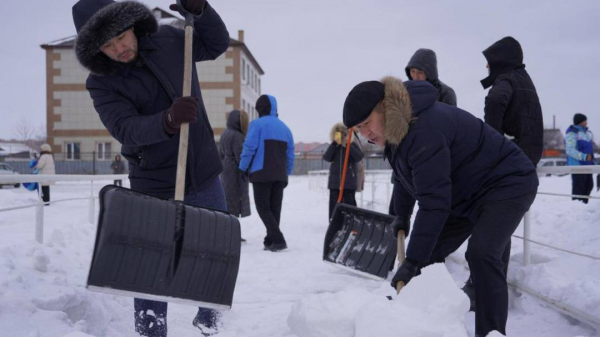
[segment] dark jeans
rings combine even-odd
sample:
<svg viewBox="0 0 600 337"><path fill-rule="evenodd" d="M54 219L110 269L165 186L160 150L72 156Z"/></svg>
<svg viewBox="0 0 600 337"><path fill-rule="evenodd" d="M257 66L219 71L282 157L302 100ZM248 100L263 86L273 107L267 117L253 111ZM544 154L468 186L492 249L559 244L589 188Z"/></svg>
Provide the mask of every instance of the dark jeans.
<svg viewBox="0 0 600 337"><path fill-rule="evenodd" d="M487 202L480 207L478 220L475 224L470 219L450 216L446 222L437 242L429 262L426 265L444 261L446 257L460 247L465 240L469 239L466 256L470 270L475 292L476 309L475 316L475 331L477 335L486 336L489 332L496 330L504 334L506 325L508 310L508 289L506 279L511 247L511 237L526 212L535 199L536 191L529 194L509 200Z"/></svg>
<svg viewBox="0 0 600 337"><path fill-rule="evenodd" d="M593 174L572 174L572 195L585 195L589 196L593 188ZM589 199L585 198L579 198L573 197L572 200L578 200L583 202L587 204Z"/></svg>
<svg viewBox="0 0 600 337"><path fill-rule="evenodd" d="M114 184L115 186L119 186L122 187L122 180L114 180Z"/></svg>
<svg viewBox="0 0 600 337"><path fill-rule="evenodd" d="M332 219L333 211L337 203L338 197L339 199L339 195L340 189L330 189L329 208L329 219ZM350 205L357 206L355 195L356 190L347 190L345 189L343 193L342 199L341 203Z"/></svg>
<svg viewBox="0 0 600 337"><path fill-rule="evenodd" d="M50 202L50 186L42 186L42 201L45 203Z"/></svg>
<svg viewBox="0 0 600 337"><path fill-rule="evenodd" d="M253 190L256 208L258 213L266 228L267 233L264 240L264 245L268 246L274 243L285 243L285 239L280 229L280 219L284 189L287 185L287 182L279 182L253 183Z"/></svg>
<svg viewBox="0 0 600 337"><path fill-rule="evenodd" d="M140 299L135 298L134 301L135 330L142 336L155 337L167 337L167 303L163 302ZM207 183L203 189L193 194L184 195L184 201L186 204L226 211L227 207L225 199L225 194L219 177ZM207 327L212 328L217 324L220 314L213 309L199 308L196 317L199 323ZM153 313L147 313L150 309Z"/></svg>

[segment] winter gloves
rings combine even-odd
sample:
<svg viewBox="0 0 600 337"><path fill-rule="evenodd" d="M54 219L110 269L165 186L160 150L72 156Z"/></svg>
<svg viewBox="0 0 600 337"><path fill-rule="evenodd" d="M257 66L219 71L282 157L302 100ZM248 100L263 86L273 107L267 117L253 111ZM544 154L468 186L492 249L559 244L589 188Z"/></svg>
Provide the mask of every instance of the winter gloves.
<svg viewBox="0 0 600 337"><path fill-rule="evenodd" d="M182 123L196 123L198 119L197 114L199 98L187 96L175 99L170 108L163 114L163 127L166 133L173 135L179 131Z"/></svg>
<svg viewBox="0 0 600 337"><path fill-rule="evenodd" d="M411 259L406 259L401 265L398 269L391 282L391 286L395 289L398 282L401 281L406 285L413 277L420 274L420 269L417 261L409 260Z"/></svg>
<svg viewBox="0 0 600 337"><path fill-rule="evenodd" d="M205 7L206 5L206 0L181 0L181 3L185 10L186 10L194 15L200 15ZM168 7L172 10L177 11L177 4L173 4Z"/></svg>
<svg viewBox="0 0 600 337"><path fill-rule="evenodd" d="M396 216L396 217L392 223L391 226L392 231L395 238L397 238L397 234L399 230L403 230L405 232L405 236L408 236L410 229L410 217L404 216Z"/></svg>

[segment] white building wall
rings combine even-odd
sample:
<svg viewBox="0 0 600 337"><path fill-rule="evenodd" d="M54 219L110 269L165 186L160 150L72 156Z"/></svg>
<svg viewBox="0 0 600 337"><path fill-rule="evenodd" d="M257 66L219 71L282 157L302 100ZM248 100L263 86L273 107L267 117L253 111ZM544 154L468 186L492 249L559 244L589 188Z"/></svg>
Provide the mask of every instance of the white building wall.
<svg viewBox="0 0 600 337"><path fill-rule="evenodd" d="M64 84L85 83L89 73L83 66L81 66L76 57L75 52L71 49L56 49L52 52L60 54L60 60L56 61L53 61L53 68L61 70L61 76L54 76L54 84Z"/></svg>
<svg viewBox="0 0 600 337"><path fill-rule="evenodd" d="M104 125L101 122L98 115L93 107L93 103L87 91L67 91L63 92L59 91L54 93L54 99L59 99L61 102L61 106L54 108L54 114L61 115L61 122L54 122L54 130L100 130L105 129Z"/></svg>
<svg viewBox="0 0 600 337"><path fill-rule="evenodd" d="M226 128L226 115L229 111L233 110L233 105L226 104L226 97L233 97L233 89L202 89L202 96L209 119L210 123L213 128Z"/></svg>
<svg viewBox="0 0 600 337"><path fill-rule="evenodd" d="M226 67L233 67L233 59L225 57L225 53L224 53L215 60L208 62L200 62L196 63L197 70L200 82L233 82L233 74L226 74Z"/></svg>

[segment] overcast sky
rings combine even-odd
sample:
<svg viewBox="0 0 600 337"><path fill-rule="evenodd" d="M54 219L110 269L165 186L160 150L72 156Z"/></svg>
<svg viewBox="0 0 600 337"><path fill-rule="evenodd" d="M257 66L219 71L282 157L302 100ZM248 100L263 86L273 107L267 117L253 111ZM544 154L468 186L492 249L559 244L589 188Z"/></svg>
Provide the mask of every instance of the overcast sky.
<svg viewBox="0 0 600 337"><path fill-rule="evenodd" d="M245 29L245 42L266 73L262 80L262 92L274 95L278 99L280 117L292 130L296 141L328 141L329 128L336 122L341 121L344 99L353 86L364 80L376 80L390 74L405 79L404 67L417 48L431 48L437 53L439 76L442 81L454 88L458 99L458 106L482 118L486 91L481 87L480 80L487 76L486 63L481 51L504 36L514 36L524 49L524 62L540 96L546 127L551 127L554 114L557 127L563 130L571 123L574 112L582 112L588 116L590 129L600 135L600 115L598 111L598 75L600 71L600 1L551 1L441 1L269 0L216 0L211 3L224 20L232 37L237 38L238 29ZM0 138L16 137L15 127L23 118L38 127L46 122L45 54L39 45L75 34L71 13L74 0L32 0L25 7L21 0L1 0L0 7L3 17L0 23L0 62L3 66L0 78ZM168 10L169 0L149 0L143 3Z"/></svg>

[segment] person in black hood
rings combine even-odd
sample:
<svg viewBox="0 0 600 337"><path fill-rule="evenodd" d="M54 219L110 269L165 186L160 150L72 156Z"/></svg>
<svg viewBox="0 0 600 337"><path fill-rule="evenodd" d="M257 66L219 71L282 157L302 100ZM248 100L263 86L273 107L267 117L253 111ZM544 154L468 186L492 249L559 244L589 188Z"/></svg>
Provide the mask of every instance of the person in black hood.
<svg viewBox="0 0 600 337"><path fill-rule="evenodd" d="M223 210L227 208L224 191L219 176L222 168L213 133L202 99L195 62L215 59L227 50L229 43L229 33L217 12L204 0L182 0L183 8L193 14L192 81L191 96L182 97L183 87L185 32L168 24L160 26L149 8L138 1L80 0L71 8L77 35L75 46L75 54L80 63L90 71L86 85L100 119L110 134L122 144L121 154L128 162L131 189L162 198L172 198L174 194L179 143L179 131L182 123L190 123L184 200L186 204ZM135 330L143 336L161 337L167 335L167 303L140 299L134 299ZM219 313L210 309L200 308L192 323L205 334L214 333L218 326Z"/></svg>
<svg viewBox="0 0 600 337"><path fill-rule="evenodd" d="M437 58L435 52L430 49L421 48L417 50L411 58L406 67L405 70L407 77L411 80L425 80L432 84L438 91L437 101L448 104L453 106L457 106L457 100L455 92L453 89L438 79Z"/></svg>
<svg viewBox="0 0 600 337"><path fill-rule="evenodd" d="M401 229L408 233L411 218L416 201L419 205L406 250L406 258L392 279L393 288L400 282L410 287L407 283L420 273L420 269L433 263L442 262L468 239L468 264L474 281L476 296L475 328L476 336L485 336L494 329L505 335L508 307L508 291L506 278L511 236L536 196L538 180L534 166L521 149L480 120L464 110L437 101L437 89L426 81L402 81L391 76L378 81L364 82L356 85L348 95L343 107L343 119L346 126L355 128L370 141L385 147L385 156L391 165L396 183L394 187L394 207L397 215L392 224L394 234Z"/></svg>
<svg viewBox="0 0 600 337"><path fill-rule="evenodd" d="M543 119L541 105L534 85L523 64L523 52L521 46L517 40L511 37L504 37L482 52L486 59L489 76L481 81L484 90L491 87L485 100L485 111L484 120L501 134L513 137L513 140L525 153L535 166L542 156L543 148Z"/></svg>

